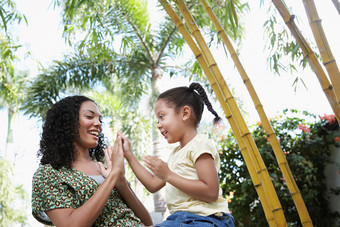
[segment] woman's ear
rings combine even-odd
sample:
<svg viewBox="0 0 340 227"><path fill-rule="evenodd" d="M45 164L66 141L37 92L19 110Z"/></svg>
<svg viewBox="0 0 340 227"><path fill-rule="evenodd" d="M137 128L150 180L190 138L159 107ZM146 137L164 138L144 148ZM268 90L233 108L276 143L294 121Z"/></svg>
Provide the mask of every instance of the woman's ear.
<svg viewBox="0 0 340 227"><path fill-rule="evenodd" d="M191 115L192 114L191 109L190 107L186 105L187 106L182 107L182 112L181 110L182 118L184 121L185 121L189 119Z"/></svg>

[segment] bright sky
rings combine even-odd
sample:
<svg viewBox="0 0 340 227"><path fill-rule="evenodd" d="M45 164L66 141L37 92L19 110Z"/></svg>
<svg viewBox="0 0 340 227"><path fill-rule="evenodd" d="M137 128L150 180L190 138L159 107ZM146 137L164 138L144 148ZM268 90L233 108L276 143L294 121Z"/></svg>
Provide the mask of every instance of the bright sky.
<svg viewBox="0 0 340 227"><path fill-rule="evenodd" d="M270 72L266 64L266 57L263 53L263 24L266 16L265 7L259 11L258 1L251 1L251 12L246 19L246 37L239 57L261 101L268 116L273 117L284 108L294 108L321 115L326 113L331 115L332 111L315 75L308 69L303 72L298 72L303 78L309 91L300 86L295 94L292 85L295 75L283 75L279 77ZM48 67L52 59L61 60L63 55L67 50L62 35L62 29L60 25L59 13L53 10L53 6L49 6L51 0L15 0L18 10L26 15L29 25L20 27L20 42L29 44L29 48L34 58L42 63L44 67ZM39 135L41 126L34 119L28 120L26 116L19 115L14 125L14 140L19 142L15 143L14 148L18 153L16 157L15 181L22 184L29 194L31 189L31 177L37 166L35 158L39 143ZM244 85L230 58L226 59L223 50L215 52L216 60L227 82L235 91L235 96L241 98L244 103L244 108L249 114L248 121L255 123L259 119ZM322 20L322 24L336 60L340 61L340 51L338 26L340 18L331 1L315 1L319 12L319 16ZM298 26L306 37L312 37L303 6L301 1L287 0L287 5L294 8L293 12L303 21ZM175 82L164 79L162 83L164 89L179 85L188 85L186 80ZM22 61L23 68L30 69L33 73L37 72L37 66L34 60ZM3 151L5 140L7 124L0 127L0 150ZM7 113L1 109L0 114L1 122L7 122ZM39 225L29 214L29 223L33 226ZM283 19L277 17L278 21Z"/></svg>

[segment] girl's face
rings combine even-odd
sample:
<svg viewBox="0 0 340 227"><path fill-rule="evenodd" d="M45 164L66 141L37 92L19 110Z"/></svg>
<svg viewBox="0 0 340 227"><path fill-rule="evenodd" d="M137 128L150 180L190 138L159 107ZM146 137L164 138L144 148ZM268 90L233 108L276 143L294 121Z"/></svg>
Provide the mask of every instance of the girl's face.
<svg viewBox="0 0 340 227"><path fill-rule="evenodd" d="M158 122L157 126L160 131L160 132L168 142L169 143L175 143L181 140L181 139L183 135L182 118L180 112L177 113L174 108L170 106L167 102L162 99L156 101L155 108L155 113L158 120Z"/></svg>
<svg viewBox="0 0 340 227"><path fill-rule="evenodd" d="M79 112L79 136L76 136L75 140L75 144L78 149L84 149L95 148L98 144L99 136L102 131L102 117L100 112L96 104L89 100L82 103Z"/></svg>

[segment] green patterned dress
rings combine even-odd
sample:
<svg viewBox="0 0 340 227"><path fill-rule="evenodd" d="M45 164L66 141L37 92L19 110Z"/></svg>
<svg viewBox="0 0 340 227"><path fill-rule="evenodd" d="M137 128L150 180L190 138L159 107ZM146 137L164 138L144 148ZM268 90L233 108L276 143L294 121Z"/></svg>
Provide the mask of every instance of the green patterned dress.
<svg viewBox="0 0 340 227"><path fill-rule="evenodd" d="M50 164L39 166L33 177L32 188L32 214L41 223L49 225L53 225L45 213L45 211L58 208L78 208L88 200L94 193L99 185L97 182L90 177L74 169L69 170L65 168L58 170L54 169ZM144 226L140 220L126 204L123 200L118 191L114 188L102 212L92 226Z"/></svg>

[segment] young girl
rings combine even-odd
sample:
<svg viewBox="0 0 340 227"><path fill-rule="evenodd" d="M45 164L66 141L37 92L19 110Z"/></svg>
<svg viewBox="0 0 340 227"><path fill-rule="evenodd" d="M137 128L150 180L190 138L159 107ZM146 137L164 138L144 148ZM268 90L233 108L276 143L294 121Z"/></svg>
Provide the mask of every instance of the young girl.
<svg viewBox="0 0 340 227"><path fill-rule="evenodd" d="M150 169L152 173L142 166L133 154L128 139L122 135L124 155L132 169L137 177L149 191L153 193L166 186L166 197L167 205L171 215L163 222L154 226L226 226L230 227L234 226L233 218L229 213L227 200L222 197L222 191L219 186L218 173L220 166L220 159L216 149L206 135L197 133L197 128L202 116L204 105L215 115L215 124L220 120L218 115L213 109L202 86L197 83L193 83L188 87L177 87L164 92L158 98L155 105L155 111L158 121L158 128L160 132L169 143L174 143L179 142L179 146L170 155L167 163L156 157L152 156L147 156L143 158L146 167Z"/></svg>

